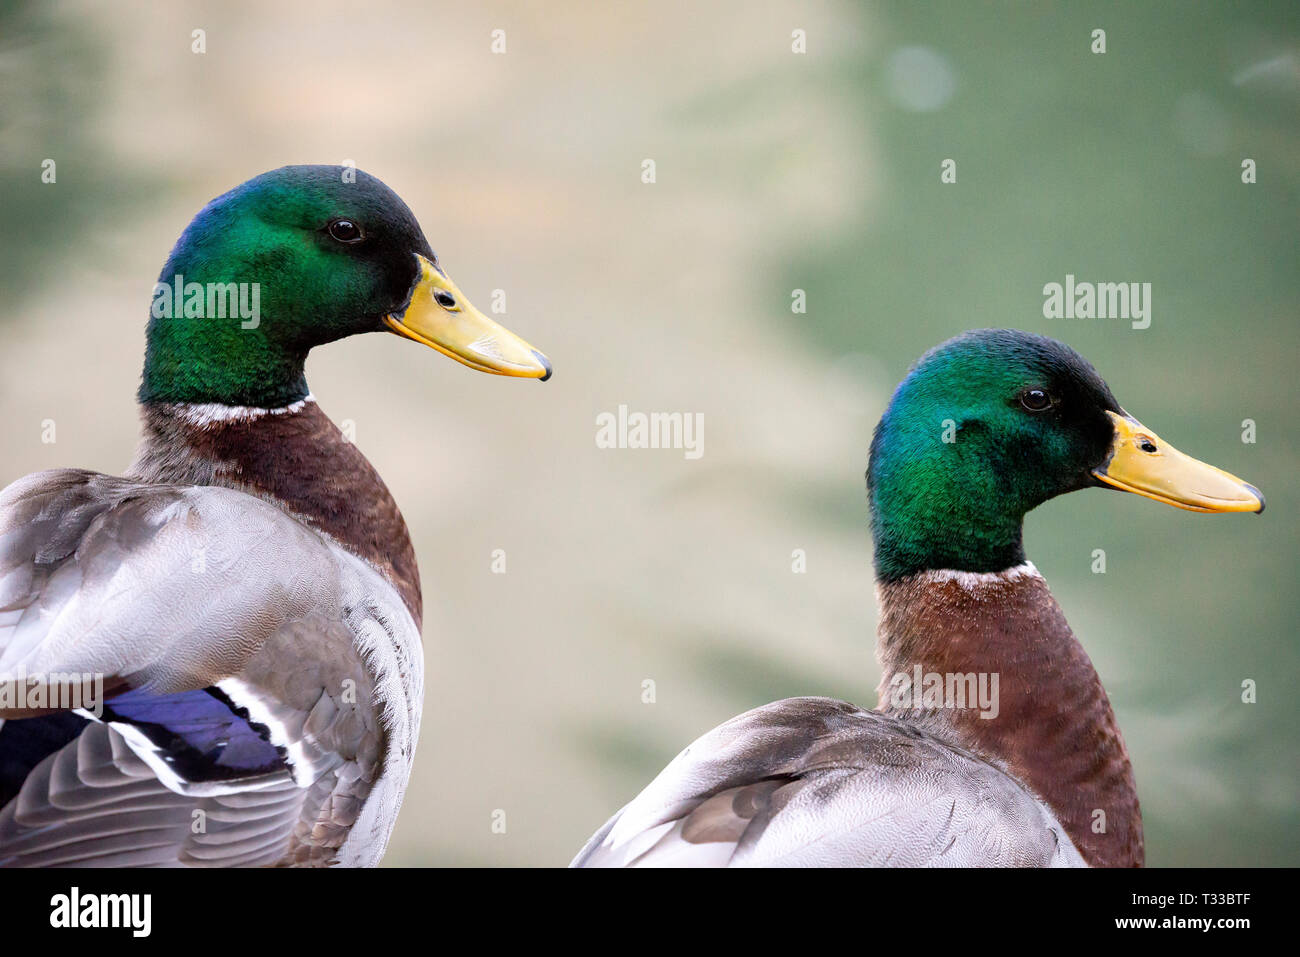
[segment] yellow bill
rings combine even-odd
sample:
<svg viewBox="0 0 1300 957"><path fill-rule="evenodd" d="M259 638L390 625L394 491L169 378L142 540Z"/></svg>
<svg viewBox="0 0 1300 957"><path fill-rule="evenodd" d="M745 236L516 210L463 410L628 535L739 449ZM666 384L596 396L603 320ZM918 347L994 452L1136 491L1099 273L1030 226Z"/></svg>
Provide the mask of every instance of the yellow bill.
<svg viewBox="0 0 1300 957"><path fill-rule="evenodd" d="M535 378L545 381L551 376L552 368L548 359L530 344L477 310L450 279L425 257L416 253L421 271L409 304L402 314L384 316L384 323L395 333L428 346L473 369L500 375Z"/></svg>
<svg viewBox="0 0 1300 957"><path fill-rule="evenodd" d="M1106 463L1091 473L1100 481L1113 487L1177 507L1198 512L1263 512L1265 505L1264 497L1256 487L1229 473L1186 455L1165 442L1131 416L1107 412L1114 425L1115 433L1110 455Z"/></svg>

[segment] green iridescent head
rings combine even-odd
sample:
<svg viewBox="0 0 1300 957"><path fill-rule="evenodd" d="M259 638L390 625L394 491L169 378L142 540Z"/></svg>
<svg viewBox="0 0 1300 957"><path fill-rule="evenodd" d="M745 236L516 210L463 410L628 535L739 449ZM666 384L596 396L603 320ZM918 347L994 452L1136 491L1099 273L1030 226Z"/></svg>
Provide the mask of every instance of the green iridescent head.
<svg viewBox="0 0 1300 957"><path fill-rule="evenodd" d="M1104 381L1082 356L1056 340L1016 330L977 330L960 335L924 354L899 386L876 430L871 449L868 483L878 578L888 581L933 568L993 573L1023 562L1022 530L1025 513L1052 497L1085 487L1113 487L1194 511L1263 511L1263 498L1253 486L1177 451L1122 410Z"/></svg>
<svg viewBox="0 0 1300 957"><path fill-rule="evenodd" d="M358 333L392 331L424 343L479 370L540 378L550 373L542 356L473 308L445 275L412 212L396 194L372 175L343 166L289 166L257 176L208 203L178 239L154 289L140 397L143 402L213 403L279 408L308 394L303 369L310 348Z"/></svg>

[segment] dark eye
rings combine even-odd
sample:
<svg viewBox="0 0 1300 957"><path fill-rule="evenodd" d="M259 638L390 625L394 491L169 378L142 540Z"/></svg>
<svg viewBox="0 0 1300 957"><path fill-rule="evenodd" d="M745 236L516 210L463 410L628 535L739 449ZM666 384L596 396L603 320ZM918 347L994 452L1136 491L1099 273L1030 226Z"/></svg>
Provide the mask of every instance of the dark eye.
<svg viewBox="0 0 1300 957"><path fill-rule="evenodd" d="M328 231L332 238L342 243L354 243L360 241L363 237L360 227L352 221L345 219L340 219L329 222Z"/></svg>
<svg viewBox="0 0 1300 957"><path fill-rule="evenodd" d="M1023 391L1020 395L1020 403L1025 410L1032 412L1043 412L1052 406L1052 398L1045 390L1037 388L1031 388Z"/></svg>

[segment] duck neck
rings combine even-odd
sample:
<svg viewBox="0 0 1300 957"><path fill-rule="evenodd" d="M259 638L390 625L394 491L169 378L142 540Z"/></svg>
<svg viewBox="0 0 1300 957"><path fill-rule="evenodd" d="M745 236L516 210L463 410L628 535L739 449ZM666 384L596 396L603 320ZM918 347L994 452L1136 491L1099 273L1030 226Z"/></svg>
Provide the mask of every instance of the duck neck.
<svg viewBox="0 0 1300 957"><path fill-rule="evenodd" d="M278 408L255 408L213 404L142 402L142 439L127 475L146 482L225 486L258 495L316 529L372 565L391 582L419 626L423 613L415 553L402 515L378 473L309 396Z"/></svg>
<svg viewBox="0 0 1300 957"><path fill-rule="evenodd" d="M881 615L877 651L883 668L878 709L903 719L920 722L973 751L1001 764L1048 803L1086 861L1093 866L1140 866L1143 861L1142 824L1132 769L1111 705L1091 661L1071 631L1046 584L1031 563L1026 563L997 572L925 571L877 584Z"/></svg>

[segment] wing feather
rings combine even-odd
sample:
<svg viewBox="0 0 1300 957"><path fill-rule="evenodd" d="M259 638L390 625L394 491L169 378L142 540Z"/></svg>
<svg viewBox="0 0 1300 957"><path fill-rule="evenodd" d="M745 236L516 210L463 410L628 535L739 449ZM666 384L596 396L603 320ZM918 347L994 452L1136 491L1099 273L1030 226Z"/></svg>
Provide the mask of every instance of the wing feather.
<svg viewBox="0 0 1300 957"><path fill-rule="evenodd" d="M980 757L894 718L826 698L792 698L770 704L730 720L689 745L655 780L588 842L573 863L577 866L1078 866L1084 863L1050 810L1018 781Z"/></svg>
<svg viewBox="0 0 1300 957"><path fill-rule="evenodd" d="M0 492L0 615L0 675L99 674L162 693L206 687L238 670L282 624L338 602L339 571L328 546L316 533L265 501L228 488L149 485L79 470L60 470L27 476Z"/></svg>
<svg viewBox="0 0 1300 957"><path fill-rule="evenodd" d="M402 702L378 693L365 659L410 618L374 601L390 591L378 574L278 508L251 495L226 488L150 485L74 469L28 475L0 493L0 682L42 681L51 693L70 676L103 675L108 699L75 712L90 720L78 731L70 713L52 708L0 713L0 776L11 797L0 809L0 866L213 866L328 863L337 860L381 773L390 742L383 721L390 711L408 727L400 745L410 752L419 705L418 631L404 670L413 687ZM366 825L381 850L406 778L384 789L382 814ZM346 859L377 857L361 847Z"/></svg>

